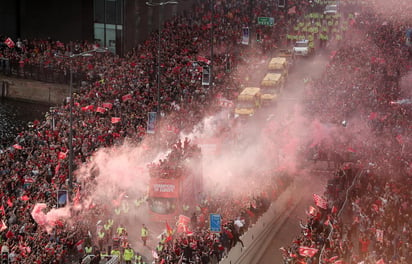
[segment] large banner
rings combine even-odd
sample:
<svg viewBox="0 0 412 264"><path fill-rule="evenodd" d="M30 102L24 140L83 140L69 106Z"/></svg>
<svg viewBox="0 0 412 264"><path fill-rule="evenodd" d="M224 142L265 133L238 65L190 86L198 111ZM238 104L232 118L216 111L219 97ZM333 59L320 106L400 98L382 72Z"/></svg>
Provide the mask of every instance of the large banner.
<svg viewBox="0 0 412 264"><path fill-rule="evenodd" d="M174 179L173 179L172 179L150 178L150 183L149 196L153 197L166 198L173 198L178 197L179 193L179 184L178 180Z"/></svg>
<svg viewBox="0 0 412 264"><path fill-rule="evenodd" d="M247 27L243 27L242 30L242 42L240 42L244 45L249 45L249 28Z"/></svg>
<svg viewBox="0 0 412 264"><path fill-rule="evenodd" d="M155 128L156 124L157 113L155 112L148 112L148 118L147 129L147 133L152 134L156 133L155 132Z"/></svg>

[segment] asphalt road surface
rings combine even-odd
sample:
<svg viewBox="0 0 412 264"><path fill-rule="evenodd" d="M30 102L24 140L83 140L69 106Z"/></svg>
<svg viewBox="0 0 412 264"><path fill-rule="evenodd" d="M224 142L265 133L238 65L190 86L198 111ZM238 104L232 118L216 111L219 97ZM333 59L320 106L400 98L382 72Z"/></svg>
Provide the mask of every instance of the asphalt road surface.
<svg viewBox="0 0 412 264"><path fill-rule="evenodd" d="M297 185L297 192L303 196L302 202L290 212L288 219L277 232L273 234L273 238L262 257L257 263L266 264L283 264L283 259L279 248L289 246L295 238L301 235L301 230L299 223L301 219L304 224L307 218L306 212L310 205L314 205L312 193L323 194L328 175L317 175L305 176L308 178L298 180ZM290 112L294 106L300 103L303 95L304 78L318 78L322 73L328 61L328 54L325 52L310 58L298 58L295 63L293 70L289 74L284 93L280 99L278 106L273 114L275 114L280 111L284 113Z"/></svg>

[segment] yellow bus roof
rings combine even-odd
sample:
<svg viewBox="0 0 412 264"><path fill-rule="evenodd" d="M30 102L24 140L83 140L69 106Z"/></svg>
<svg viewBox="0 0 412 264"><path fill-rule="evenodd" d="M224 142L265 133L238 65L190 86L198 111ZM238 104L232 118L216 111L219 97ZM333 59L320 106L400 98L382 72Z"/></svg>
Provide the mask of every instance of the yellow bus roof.
<svg viewBox="0 0 412 264"><path fill-rule="evenodd" d="M240 95L244 95L253 96L259 93L260 92L260 88L256 87L246 87L240 94Z"/></svg>
<svg viewBox="0 0 412 264"><path fill-rule="evenodd" d="M288 60L284 57L274 57L276 58L272 58L269 64L285 64L287 61Z"/></svg>
<svg viewBox="0 0 412 264"><path fill-rule="evenodd" d="M282 75L279 73L267 73L263 79L263 81L279 81L281 79Z"/></svg>
<svg viewBox="0 0 412 264"><path fill-rule="evenodd" d="M267 73L261 82L261 86L270 86L277 85L281 79L282 77L282 75L278 73Z"/></svg>

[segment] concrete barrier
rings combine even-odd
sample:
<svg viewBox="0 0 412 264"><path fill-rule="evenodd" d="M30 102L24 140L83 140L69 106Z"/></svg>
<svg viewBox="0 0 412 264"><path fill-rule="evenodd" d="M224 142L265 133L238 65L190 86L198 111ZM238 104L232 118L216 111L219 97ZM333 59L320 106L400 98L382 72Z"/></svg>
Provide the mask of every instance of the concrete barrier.
<svg viewBox="0 0 412 264"><path fill-rule="evenodd" d="M283 224L288 218L288 217L295 207L301 202L302 198L294 193L295 187L294 183L286 190L281 194L277 200L273 202L266 213L251 227L248 230L241 238L245 246L243 249L240 243L230 250L229 255L218 263L222 264L257 264L261 258L275 234L281 229Z"/></svg>
<svg viewBox="0 0 412 264"><path fill-rule="evenodd" d="M0 81L2 89L1 94L3 98L10 98L10 99L26 101L44 103L52 105L62 104L64 100L68 95L69 88L67 85L51 83L47 83L36 81L0 76Z"/></svg>

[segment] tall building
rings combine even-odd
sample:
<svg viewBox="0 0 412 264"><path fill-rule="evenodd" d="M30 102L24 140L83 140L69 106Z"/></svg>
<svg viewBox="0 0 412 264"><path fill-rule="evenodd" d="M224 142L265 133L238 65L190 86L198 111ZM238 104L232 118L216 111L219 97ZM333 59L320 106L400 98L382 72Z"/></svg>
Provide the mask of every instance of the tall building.
<svg viewBox="0 0 412 264"><path fill-rule="evenodd" d="M145 0L74 0L66 1L44 0L37 1L25 0L16 0L10 1L0 0L0 33L1 37L22 38L39 38L43 39L50 38L64 42L75 40L97 41L102 47L106 47L117 54L122 55L136 46L148 37L151 31L158 29L159 21L162 26L164 21L172 16L190 8L190 6L200 0L181 0L176 4L167 4L159 6L153 6L147 5ZM155 4L163 1L157 0L147 0Z"/></svg>

